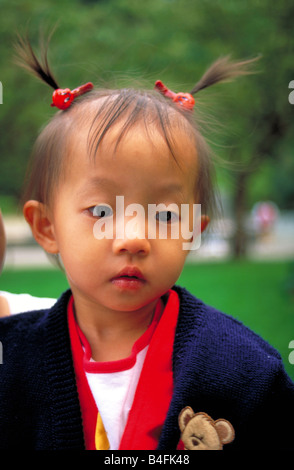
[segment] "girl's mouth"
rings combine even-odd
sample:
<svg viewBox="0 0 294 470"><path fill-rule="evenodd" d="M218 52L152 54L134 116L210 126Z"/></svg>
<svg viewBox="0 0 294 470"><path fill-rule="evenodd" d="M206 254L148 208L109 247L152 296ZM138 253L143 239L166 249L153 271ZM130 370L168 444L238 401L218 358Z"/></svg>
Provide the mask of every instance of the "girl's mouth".
<svg viewBox="0 0 294 470"><path fill-rule="evenodd" d="M145 278L139 269L135 267L131 266L132 267L127 267L122 270L115 276L111 280L112 284L121 289L130 290L137 290L141 288L146 282Z"/></svg>

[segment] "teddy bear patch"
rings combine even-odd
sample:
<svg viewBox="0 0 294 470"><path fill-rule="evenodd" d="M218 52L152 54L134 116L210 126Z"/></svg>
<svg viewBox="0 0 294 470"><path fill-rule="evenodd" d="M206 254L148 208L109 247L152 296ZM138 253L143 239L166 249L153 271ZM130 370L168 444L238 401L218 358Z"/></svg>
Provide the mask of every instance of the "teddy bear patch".
<svg viewBox="0 0 294 470"><path fill-rule="evenodd" d="M193 409L188 406L183 409L179 415L179 425L181 433L181 439L185 450L222 450L224 444L227 444L233 441L235 436L235 432L233 427L230 422L224 419L218 419L214 421L210 416L203 412L194 413Z"/></svg>

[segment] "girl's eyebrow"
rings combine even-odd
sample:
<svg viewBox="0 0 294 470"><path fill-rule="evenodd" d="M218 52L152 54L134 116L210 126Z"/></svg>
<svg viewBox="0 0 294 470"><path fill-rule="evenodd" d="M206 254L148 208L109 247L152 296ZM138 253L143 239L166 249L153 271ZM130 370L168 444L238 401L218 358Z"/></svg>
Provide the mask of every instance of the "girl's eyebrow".
<svg viewBox="0 0 294 470"><path fill-rule="evenodd" d="M172 182L171 183L167 182L162 183L164 184L159 184L157 188L156 186L157 191L163 195L174 196L175 196L181 200L181 199L185 200L184 189L185 189L181 184Z"/></svg>
<svg viewBox="0 0 294 470"><path fill-rule="evenodd" d="M118 182L108 177L103 177L95 176L87 180L81 188L77 191L76 196L83 196L88 194L92 191L99 189L109 190L110 188L112 193L115 192L118 196L121 192L121 187ZM176 196L179 201L185 202L185 197L183 193L184 189L182 185L176 182L165 182L157 183L153 181L154 187L154 192L161 195L164 199L165 196Z"/></svg>
<svg viewBox="0 0 294 470"><path fill-rule="evenodd" d="M117 183L113 180L110 178L100 177L96 176L91 178L86 180L86 181L80 190L77 191L77 195L81 196L82 195L90 192L91 191L96 190L100 188L106 189L113 188L111 189L118 187Z"/></svg>

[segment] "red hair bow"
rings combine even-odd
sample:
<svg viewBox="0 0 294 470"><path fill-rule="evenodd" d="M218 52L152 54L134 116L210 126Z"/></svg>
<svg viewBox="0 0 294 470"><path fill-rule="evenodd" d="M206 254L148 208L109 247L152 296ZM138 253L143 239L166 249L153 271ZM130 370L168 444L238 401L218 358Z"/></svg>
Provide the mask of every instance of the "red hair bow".
<svg viewBox="0 0 294 470"><path fill-rule="evenodd" d="M155 89L156 89L162 94L167 97L171 99L177 104L182 107L189 110L193 110L195 103L195 101L193 97L190 93L175 93L167 88L159 79L155 84Z"/></svg>
<svg viewBox="0 0 294 470"><path fill-rule="evenodd" d="M90 81L89 83L82 85L79 87L71 91L69 88L63 89L57 88L53 93L51 107L55 106L60 109L63 110L67 109L71 104L76 97L81 95L93 89L93 85Z"/></svg>

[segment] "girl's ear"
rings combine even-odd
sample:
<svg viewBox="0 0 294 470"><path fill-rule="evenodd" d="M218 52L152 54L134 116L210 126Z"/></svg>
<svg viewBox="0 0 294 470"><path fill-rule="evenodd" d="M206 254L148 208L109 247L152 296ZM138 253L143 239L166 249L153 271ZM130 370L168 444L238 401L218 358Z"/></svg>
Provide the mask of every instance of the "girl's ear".
<svg viewBox="0 0 294 470"><path fill-rule="evenodd" d="M34 237L37 242L46 252L50 253L55 254L59 252L57 242L55 238L54 226L53 225L48 208L44 204L34 200L29 200L24 204L23 213L26 220L30 226Z"/></svg>

